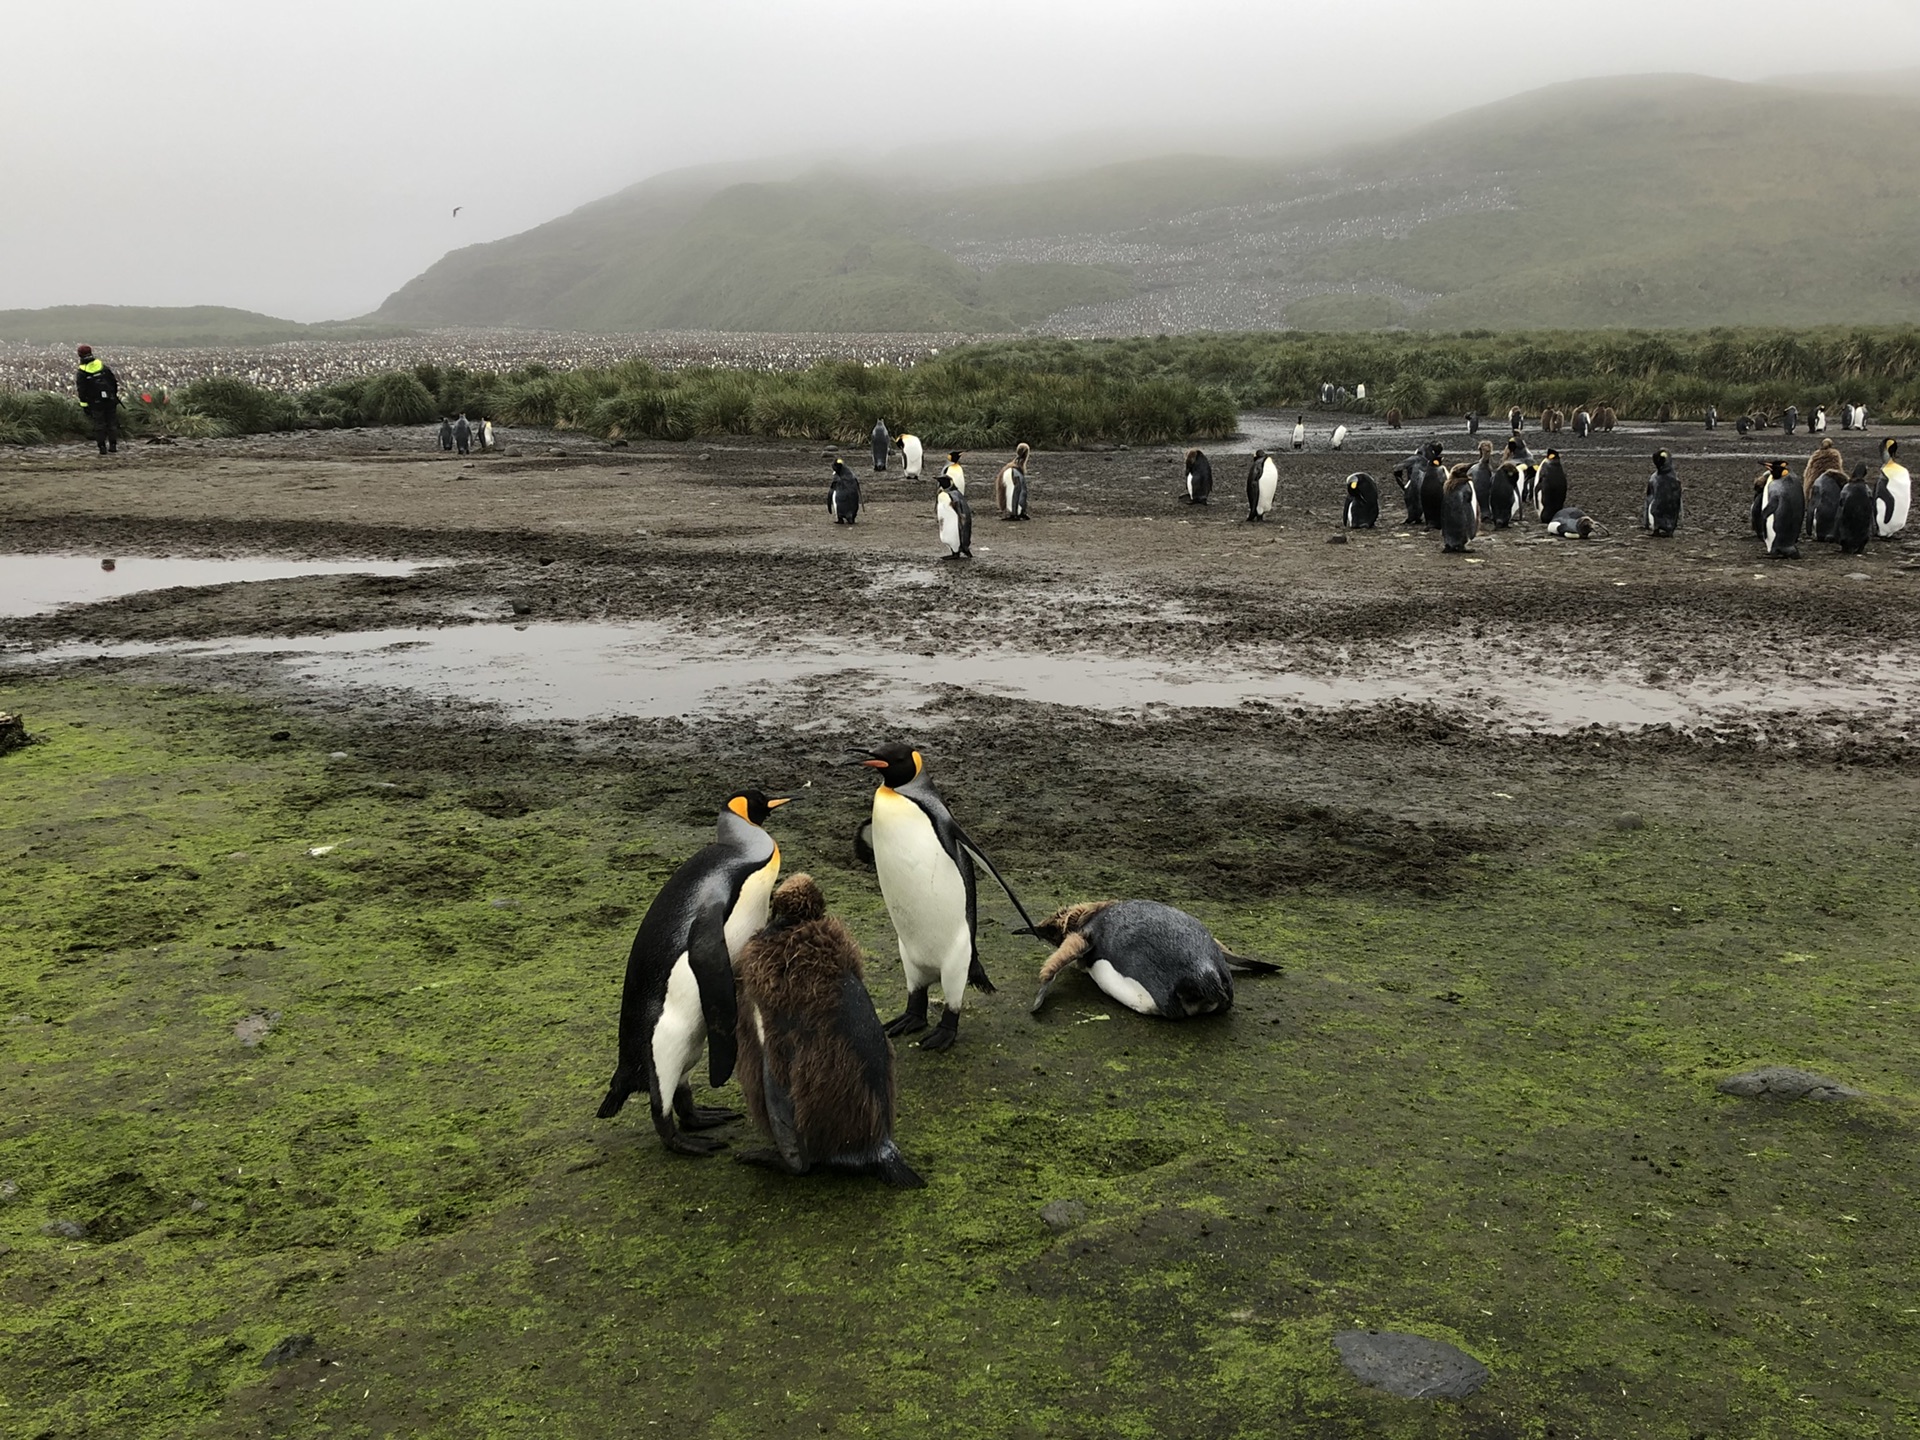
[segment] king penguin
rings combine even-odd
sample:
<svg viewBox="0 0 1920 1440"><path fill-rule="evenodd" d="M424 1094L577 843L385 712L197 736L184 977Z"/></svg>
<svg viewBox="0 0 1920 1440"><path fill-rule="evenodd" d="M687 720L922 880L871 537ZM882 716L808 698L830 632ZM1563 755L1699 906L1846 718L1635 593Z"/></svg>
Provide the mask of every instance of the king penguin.
<svg viewBox="0 0 1920 1440"><path fill-rule="evenodd" d="M1444 450L1440 442L1436 440L1427 444L1419 471L1422 512L1426 529L1437 530L1442 528L1443 501L1448 472L1443 462Z"/></svg>
<svg viewBox="0 0 1920 1440"><path fill-rule="evenodd" d="M842 460L834 459L827 504L836 524L853 525L856 521L860 506L860 483L857 475Z"/></svg>
<svg viewBox="0 0 1920 1440"><path fill-rule="evenodd" d="M1763 492L1760 516L1761 534L1768 555L1773 558L1800 558L1798 542L1804 527L1805 499L1802 486L1790 476L1788 462L1777 459L1769 462L1769 475Z"/></svg>
<svg viewBox="0 0 1920 1440"><path fill-rule="evenodd" d="M1292 433L1292 448L1296 451L1304 450L1306 435L1303 416L1296 418L1296 424Z"/></svg>
<svg viewBox="0 0 1920 1440"><path fill-rule="evenodd" d="M1228 952L1198 918L1163 903L1141 900L1088 902L1062 909L1027 932L1057 947L1042 965L1039 991L1029 1011L1038 1014L1059 975L1074 964L1087 970L1100 990L1138 1014L1174 1020L1221 1012L1234 1004L1233 972L1278 973L1281 967Z"/></svg>
<svg viewBox="0 0 1920 1440"><path fill-rule="evenodd" d="M694 1105L689 1079L704 1047L709 1053L709 1083L718 1088L731 1076L736 1056L734 962L766 921L781 859L778 846L762 826L771 812L789 801L747 789L732 796L718 815L716 839L680 866L660 890L643 918L630 952L621 1009L617 1066L598 1112L600 1119L617 1115L630 1093L646 1089L655 1129L669 1151L706 1156L725 1143L683 1134L738 1118L734 1112Z"/></svg>
<svg viewBox="0 0 1920 1440"><path fill-rule="evenodd" d="M1346 424L1341 424L1336 427L1331 437L1330 448L1336 452L1341 451L1349 432Z"/></svg>
<svg viewBox="0 0 1920 1440"><path fill-rule="evenodd" d="M1193 449L1187 452L1185 463L1185 496L1189 504L1208 504L1213 481L1210 461L1200 449Z"/></svg>
<svg viewBox="0 0 1920 1440"><path fill-rule="evenodd" d="M922 479L923 453L923 445L919 437L909 434L903 434L896 437L893 442L894 447L902 453L905 479Z"/></svg>
<svg viewBox="0 0 1920 1440"><path fill-rule="evenodd" d="M873 469L876 473L886 471L891 444L891 438L883 417L878 420L871 433L871 445Z"/></svg>
<svg viewBox="0 0 1920 1440"><path fill-rule="evenodd" d="M1547 532L1552 536L1587 539L1595 533L1596 527L1592 519L1576 507L1564 507L1546 521Z"/></svg>
<svg viewBox="0 0 1920 1440"><path fill-rule="evenodd" d="M1508 462L1495 469L1489 489L1489 513L1493 527L1497 529L1508 529L1522 514L1522 493L1533 488L1532 466L1520 467Z"/></svg>
<svg viewBox="0 0 1920 1440"><path fill-rule="evenodd" d="M936 498L935 517L941 542L948 552L947 558L972 558L970 548L972 520L970 507L963 492L953 487L950 476L943 474L940 478Z"/></svg>
<svg viewBox="0 0 1920 1440"><path fill-rule="evenodd" d="M1343 512L1343 524L1346 529L1375 528L1379 517L1380 499L1378 488L1372 477L1364 472L1356 472L1348 476L1346 483L1346 495Z"/></svg>
<svg viewBox="0 0 1920 1440"><path fill-rule="evenodd" d="M1873 492L1868 482L1869 470L1864 461L1856 466L1851 478L1842 491L1835 534L1842 554L1864 554L1872 534L1876 511Z"/></svg>
<svg viewBox="0 0 1920 1440"><path fill-rule="evenodd" d="M1898 440L1890 437L1881 442L1882 463L1875 495L1876 506L1875 531L1880 538L1889 538L1903 530L1907 522L1911 500L1911 477L1906 467L1897 460Z"/></svg>
<svg viewBox="0 0 1920 1440"><path fill-rule="evenodd" d="M1028 484L1025 471L1030 449L1025 442L1017 446L1015 458L1002 467L996 479L996 502L1002 518L1008 520L1024 520L1029 518L1027 501L1028 495Z"/></svg>
<svg viewBox="0 0 1920 1440"><path fill-rule="evenodd" d="M1247 479L1248 521L1260 522L1273 506L1278 486L1278 471L1276 461L1263 450L1257 450L1253 456Z"/></svg>
<svg viewBox="0 0 1920 1440"><path fill-rule="evenodd" d="M1463 553L1479 533L1479 507L1476 499L1469 466L1463 464L1457 466L1444 482L1441 509L1441 526L1444 553Z"/></svg>
<svg viewBox="0 0 1920 1440"><path fill-rule="evenodd" d="M1538 472L1536 487L1537 514L1544 524L1566 506L1568 482L1563 462L1557 450L1549 448Z"/></svg>
<svg viewBox="0 0 1920 1440"><path fill-rule="evenodd" d="M884 1028L890 1037L917 1033L927 1028L928 990L937 981L942 986L944 1006L940 1021L920 1043L920 1049L945 1050L955 1042L968 983L990 994L994 988L978 958L976 861L1001 885L1028 928L1033 924L1017 897L984 854L958 826L928 776L921 752L908 744L892 743L865 752L853 762L879 771L881 782L874 792L872 841L877 875L896 936L909 994L904 1012Z"/></svg>
<svg viewBox="0 0 1920 1440"><path fill-rule="evenodd" d="M962 451L952 449L949 453L949 460L942 473L945 481L949 482L963 497L966 492L966 479L964 469L961 463Z"/></svg>
<svg viewBox="0 0 1920 1440"><path fill-rule="evenodd" d="M1652 456L1654 471L1648 478L1643 513L1644 527L1655 536L1668 539L1673 536L1681 519L1682 487L1669 452L1662 448Z"/></svg>

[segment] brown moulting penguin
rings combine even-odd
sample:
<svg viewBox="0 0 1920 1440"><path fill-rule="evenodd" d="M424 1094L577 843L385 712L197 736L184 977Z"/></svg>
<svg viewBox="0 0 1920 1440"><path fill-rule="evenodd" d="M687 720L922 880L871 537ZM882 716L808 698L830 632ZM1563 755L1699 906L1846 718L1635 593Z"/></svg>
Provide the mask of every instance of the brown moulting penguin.
<svg viewBox="0 0 1920 1440"><path fill-rule="evenodd" d="M725 1142L682 1133L712 1127L737 1118L736 1112L694 1105L689 1079L704 1049L709 1053L709 1081L716 1088L726 1083L734 1068L737 1002L733 965L751 937L764 926L781 863L779 847L762 826L773 810L789 802L747 789L732 796L718 815L716 839L679 867L651 902L631 948L620 1014L617 1066L598 1114L603 1119L617 1115L632 1092L647 1091L655 1130L669 1150L692 1155L709 1155Z"/></svg>
<svg viewBox="0 0 1920 1440"><path fill-rule="evenodd" d="M1026 468L1030 451L1028 444L1022 443L1017 446L1015 458L1002 467L996 479L995 491L996 503L1002 518L1008 520L1028 520L1028 484Z"/></svg>
<svg viewBox="0 0 1920 1440"><path fill-rule="evenodd" d="M901 1156L892 1135L896 1103L894 1053L865 987L861 950L841 922L828 914L824 896L810 876L800 873L783 882L771 897L768 925L743 949L738 970L740 1003L738 1075L749 1117L774 1143L773 1148L741 1152L736 1159L802 1176L821 1167L876 1176L897 1187L917 1188L925 1184Z"/></svg>
<svg viewBox="0 0 1920 1440"><path fill-rule="evenodd" d="M1198 918L1163 903L1141 900L1089 902L1065 908L1025 931L1057 947L1041 967L1039 990L1030 1012L1039 1012L1061 973L1076 965L1087 971L1102 992L1140 1014L1172 1020L1222 1012L1233 1006L1233 973L1278 974L1280 966L1227 952Z"/></svg>
<svg viewBox="0 0 1920 1440"><path fill-rule="evenodd" d="M1824 474L1833 474L1844 479L1846 472L1844 461L1831 438L1823 436L1819 446L1806 463L1802 476L1803 496L1811 505L1816 479Z"/></svg>
<svg viewBox="0 0 1920 1440"><path fill-rule="evenodd" d="M1211 463L1202 451L1196 448L1188 451L1185 458L1184 488L1186 501L1191 504L1208 504L1213 482Z"/></svg>

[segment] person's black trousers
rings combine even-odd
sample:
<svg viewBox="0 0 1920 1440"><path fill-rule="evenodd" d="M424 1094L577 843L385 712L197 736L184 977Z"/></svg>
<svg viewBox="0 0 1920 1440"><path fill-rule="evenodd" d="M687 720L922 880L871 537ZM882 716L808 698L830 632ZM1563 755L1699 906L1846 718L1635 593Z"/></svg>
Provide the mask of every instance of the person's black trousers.
<svg viewBox="0 0 1920 1440"><path fill-rule="evenodd" d="M117 419L117 406L107 401L94 401L87 407L99 453L106 454L110 449L116 451L119 434Z"/></svg>

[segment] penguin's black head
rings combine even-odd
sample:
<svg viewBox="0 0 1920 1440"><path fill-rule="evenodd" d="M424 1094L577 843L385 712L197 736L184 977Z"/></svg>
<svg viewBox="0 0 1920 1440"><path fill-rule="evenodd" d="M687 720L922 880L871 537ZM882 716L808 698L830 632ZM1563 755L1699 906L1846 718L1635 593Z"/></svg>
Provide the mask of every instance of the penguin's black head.
<svg viewBox="0 0 1920 1440"><path fill-rule="evenodd" d="M1769 462L1769 471L1772 477L1779 478L1786 476L1788 469L1788 463L1781 459L1776 459Z"/></svg>
<svg viewBox="0 0 1920 1440"><path fill-rule="evenodd" d="M769 799L763 792L755 789L738 792L728 800L726 808L742 819L756 825L763 825L773 810L791 802L787 797Z"/></svg>
<svg viewBox="0 0 1920 1440"><path fill-rule="evenodd" d="M1444 448L1439 441L1430 441L1425 448L1426 457L1431 462L1438 463L1443 458Z"/></svg>
<svg viewBox="0 0 1920 1440"><path fill-rule="evenodd" d="M1347 484L1348 491L1357 491L1359 487L1360 476L1357 473L1348 477Z"/></svg>
<svg viewBox="0 0 1920 1440"><path fill-rule="evenodd" d="M1590 537L1593 531L1594 523L1590 517L1582 516L1578 522L1577 527L1579 536L1584 539Z"/></svg>
<svg viewBox="0 0 1920 1440"><path fill-rule="evenodd" d="M1549 448L1545 453L1545 458L1549 460L1555 460L1559 458L1557 449Z"/></svg>
<svg viewBox="0 0 1920 1440"><path fill-rule="evenodd" d="M962 458L962 452L958 450L953 450L949 452L949 459L953 462L959 462Z"/></svg>
<svg viewBox="0 0 1920 1440"><path fill-rule="evenodd" d="M882 781L891 788L908 784L924 770L924 762L918 750L906 743L892 742L857 754L852 763L879 771Z"/></svg>
<svg viewBox="0 0 1920 1440"><path fill-rule="evenodd" d="M1888 459L1894 458L1898 454L1899 443L1896 438L1889 437L1883 440L1881 449L1884 457Z"/></svg>
<svg viewBox="0 0 1920 1440"><path fill-rule="evenodd" d="M1866 462L1858 462L1851 474L1852 480L1864 482L1869 474L1869 468Z"/></svg>

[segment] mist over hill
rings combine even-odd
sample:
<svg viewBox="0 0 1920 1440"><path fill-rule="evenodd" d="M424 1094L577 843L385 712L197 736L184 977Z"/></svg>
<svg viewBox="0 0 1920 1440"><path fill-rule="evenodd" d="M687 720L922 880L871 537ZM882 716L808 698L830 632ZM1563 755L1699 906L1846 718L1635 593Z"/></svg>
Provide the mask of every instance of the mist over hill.
<svg viewBox="0 0 1920 1440"><path fill-rule="evenodd" d="M907 176L846 167L744 175L740 166L659 176L517 236L452 252L392 295L369 320L408 325L510 325L598 331L661 329L1134 333L1204 329L1896 323L1920 318L1920 106L1858 85L1754 85L1677 75L1565 83L1460 113L1392 139L1330 152L1311 164L1190 155L1110 165L1014 184L917 189Z"/></svg>

